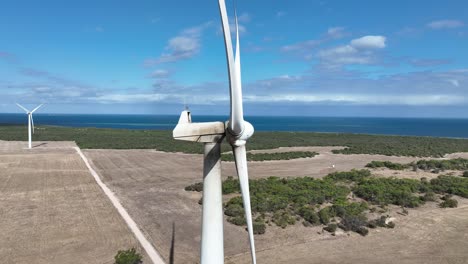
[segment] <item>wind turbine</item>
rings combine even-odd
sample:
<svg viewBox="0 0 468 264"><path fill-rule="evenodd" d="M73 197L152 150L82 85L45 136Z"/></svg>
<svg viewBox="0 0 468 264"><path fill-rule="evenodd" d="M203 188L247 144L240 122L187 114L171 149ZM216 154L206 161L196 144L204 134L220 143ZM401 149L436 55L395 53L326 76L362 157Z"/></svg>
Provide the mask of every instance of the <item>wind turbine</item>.
<svg viewBox="0 0 468 264"><path fill-rule="evenodd" d="M32 147L32 135L34 132L34 123L32 114L42 106L43 104L40 105L35 108L31 111L30 111L21 105L17 103L16 104L26 112L28 116L28 146L30 150ZM32 132L31 130L32 127Z"/></svg>
<svg viewBox="0 0 468 264"><path fill-rule="evenodd" d="M190 111L186 110L182 111L177 125L173 131L174 139L204 143L203 198L201 249L201 264L215 264L224 263L223 224L222 190L221 181L221 142L225 138L232 147L234 153L235 163L241 189L250 244L252 263L256 264L255 250L252 221L246 151L246 141L255 133L252 125L244 120L243 115L240 57L238 21L235 14L236 34L236 52L234 57L231 39L229 23L226 9L225 0L218 0L223 29L229 77L230 97L230 118L226 123L216 122L192 123Z"/></svg>

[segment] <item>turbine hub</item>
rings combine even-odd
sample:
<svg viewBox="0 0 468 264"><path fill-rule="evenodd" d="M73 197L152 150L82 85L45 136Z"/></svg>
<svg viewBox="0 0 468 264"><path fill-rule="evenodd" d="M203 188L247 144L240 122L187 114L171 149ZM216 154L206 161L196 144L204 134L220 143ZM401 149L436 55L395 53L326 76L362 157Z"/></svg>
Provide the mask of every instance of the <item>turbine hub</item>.
<svg viewBox="0 0 468 264"><path fill-rule="evenodd" d="M238 134L237 135L232 132L229 128L228 122L226 122L226 137L228 142L233 146L241 146L245 145L247 140L254 134L254 128L251 123L247 122L248 121L243 121L243 130Z"/></svg>

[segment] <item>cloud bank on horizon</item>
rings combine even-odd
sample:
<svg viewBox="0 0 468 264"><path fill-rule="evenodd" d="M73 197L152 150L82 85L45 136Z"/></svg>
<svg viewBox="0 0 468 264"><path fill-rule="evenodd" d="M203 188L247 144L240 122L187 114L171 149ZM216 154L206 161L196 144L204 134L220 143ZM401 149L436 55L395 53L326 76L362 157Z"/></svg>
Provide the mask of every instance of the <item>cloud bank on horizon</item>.
<svg viewBox="0 0 468 264"><path fill-rule="evenodd" d="M301 0L291 2L273 1L267 6L251 1L237 1L240 27L244 94L247 115L386 116L468 117L468 20L468 1L456 1L433 3L398 1L387 2L363 1L348 3L325 1L318 2ZM216 1L193 2L143 1L136 3L116 3L111 1L64 3L60 1L45 0L40 3L23 4L19 1L5 4L0 11L0 112L17 112L14 102L27 104L48 103L43 112L64 113L116 113L177 114L186 102L196 114L227 114L229 99L225 55Z"/></svg>

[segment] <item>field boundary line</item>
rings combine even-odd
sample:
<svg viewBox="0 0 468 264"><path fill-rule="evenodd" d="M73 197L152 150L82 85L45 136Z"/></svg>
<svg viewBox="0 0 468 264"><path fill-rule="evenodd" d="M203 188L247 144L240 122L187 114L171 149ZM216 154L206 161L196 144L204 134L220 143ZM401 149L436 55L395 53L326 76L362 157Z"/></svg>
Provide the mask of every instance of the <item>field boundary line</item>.
<svg viewBox="0 0 468 264"><path fill-rule="evenodd" d="M81 157L87 167L97 183L101 188L110 200L119 213L144 249L151 260L155 264L165 264L165 263L161 256L147 239L141 231L136 223L131 217L126 210L122 205L116 195L104 184L99 175L91 166L88 160L82 152L79 147L73 147Z"/></svg>

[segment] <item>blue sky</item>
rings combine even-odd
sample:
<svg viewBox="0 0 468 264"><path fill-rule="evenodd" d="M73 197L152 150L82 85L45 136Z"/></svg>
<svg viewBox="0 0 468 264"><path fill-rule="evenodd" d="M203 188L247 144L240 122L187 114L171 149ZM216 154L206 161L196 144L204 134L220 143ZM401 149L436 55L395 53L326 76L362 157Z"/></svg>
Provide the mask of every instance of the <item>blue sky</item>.
<svg viewBox="0 0 468 264"><path fill-rule="evenodd" d="M236 0L240 24L242 71L246 115L370 116L468 117L468 1L256 1ZM227 115L229 104L226 62L217 1L158 1L26 1L3 1L0 8L0 112L20 112L14 102L28 104L46 103L42 113L113 113L177 114L186 102L195 114ZM234 2L227 0L227 5L232 17Z"/></svg>

